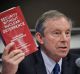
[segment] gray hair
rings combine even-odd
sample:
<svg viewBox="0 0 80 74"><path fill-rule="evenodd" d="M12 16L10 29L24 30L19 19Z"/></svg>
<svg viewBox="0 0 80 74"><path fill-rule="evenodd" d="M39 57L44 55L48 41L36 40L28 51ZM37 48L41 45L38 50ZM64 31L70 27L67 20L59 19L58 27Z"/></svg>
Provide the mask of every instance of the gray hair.
<svg viewBox="0 0 80 74"><path fill-rule="evenodd" d="M36 23L35 30L36 28L36 32L38 32L42 34L44 37L44 30L45 28L43 22L44 24L45 20L49 18L58 19L62 17L65 18L70 24L72 28L72 23L71 19L67 17L67 16L60 12L56 10L51 10L49 11L48 11L41 15L41 18L40 16Z"/></svg>

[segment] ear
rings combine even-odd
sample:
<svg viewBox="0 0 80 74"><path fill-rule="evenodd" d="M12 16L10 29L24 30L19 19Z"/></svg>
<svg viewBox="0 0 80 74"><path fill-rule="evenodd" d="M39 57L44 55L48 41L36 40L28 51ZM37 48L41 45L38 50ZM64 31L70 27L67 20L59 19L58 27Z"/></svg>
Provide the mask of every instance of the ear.
<svg viewBox="0 0 80 74"><path fill-rule="evenodd" d="M43 41L43 37L42 36L38 31L35 35L36 38L39 43L41 44L45 43Z"/></svg>

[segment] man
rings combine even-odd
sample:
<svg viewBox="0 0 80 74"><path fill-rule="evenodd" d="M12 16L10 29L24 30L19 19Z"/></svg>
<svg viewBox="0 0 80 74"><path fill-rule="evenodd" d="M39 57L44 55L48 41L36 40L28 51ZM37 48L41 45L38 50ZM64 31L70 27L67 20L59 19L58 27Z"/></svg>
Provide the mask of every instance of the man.
<svg viewBox="0 0 80 74"><path fill-rule="evenodd" d="M56 71L54 71L56 63L58 64L57 67L58 65L57 71L58 69L58 74L80 74L80 69L76 66L75 61L77 57L76 55L69 54L70 44L71 33L72 23L70 19L63 14L55 10L51 10L47 12L46 12L43 14L42 15L38 20L36 24L36 33L35 35L39 45L39 50L34 53L30 55L25 57L24 53L20 50L17 50L15 46L15 50L9 53L9 50L16 44L12 43L8 44L5 48L2 56L3 63L2 74L55 74Z"/></svg>

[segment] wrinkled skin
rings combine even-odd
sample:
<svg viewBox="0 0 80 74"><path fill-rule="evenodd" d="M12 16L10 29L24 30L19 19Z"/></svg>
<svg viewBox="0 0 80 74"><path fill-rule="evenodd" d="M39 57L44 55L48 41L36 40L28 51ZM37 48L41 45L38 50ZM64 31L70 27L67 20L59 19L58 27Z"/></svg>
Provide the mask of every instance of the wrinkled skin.
<svg viewBox="0 0 80 74"><path fill-rule="evenodd" d="M65 19L64 18L60 18L55 20L51 18L47 19L44 23L45 27L44 25L45 29L44 30L44 36L43 36L38 32L36 33L36 37L39 42L43 48L45 53L54 60L57 61L61 60L59 59L65 57L68 53L69 52L70 44L71 31L71 27L69 22Z"/></svg>

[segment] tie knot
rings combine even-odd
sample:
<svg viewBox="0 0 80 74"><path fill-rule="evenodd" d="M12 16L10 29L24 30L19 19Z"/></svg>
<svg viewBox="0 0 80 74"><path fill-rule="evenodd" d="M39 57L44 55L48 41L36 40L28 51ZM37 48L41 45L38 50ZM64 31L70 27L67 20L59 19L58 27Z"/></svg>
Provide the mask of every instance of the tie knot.
<svg viewBox="0 0 80 74"><path fill-rule="evenodd" d="M54 74L58 74L60 71L60 67L58 63L56 63L54 69L53 70Z"/></svg>

